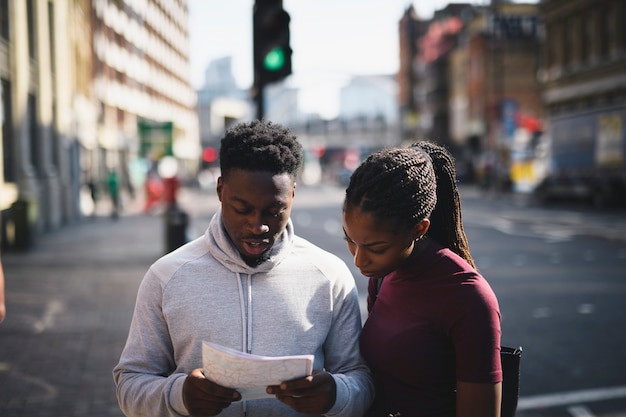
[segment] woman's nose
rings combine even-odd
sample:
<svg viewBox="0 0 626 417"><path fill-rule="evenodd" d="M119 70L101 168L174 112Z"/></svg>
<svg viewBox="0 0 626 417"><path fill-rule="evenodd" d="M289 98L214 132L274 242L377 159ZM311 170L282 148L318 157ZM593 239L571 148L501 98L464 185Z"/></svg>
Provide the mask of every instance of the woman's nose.
<svg viewBox="0 0 626 417"><path fill-rule="evenodd" d="M363 251L361 251L357 248L356 247L354 254L354 263L357 268L361 269L366 266L367 266L368 262L369 262L367 257Z"/></svg>

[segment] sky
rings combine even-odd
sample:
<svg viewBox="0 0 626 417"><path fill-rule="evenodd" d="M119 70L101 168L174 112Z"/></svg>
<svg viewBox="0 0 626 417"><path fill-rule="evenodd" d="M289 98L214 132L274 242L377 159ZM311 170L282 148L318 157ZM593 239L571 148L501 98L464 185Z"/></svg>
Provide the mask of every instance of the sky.
<svg viewBox="0 0 626 417"><path fill-rule="evenodd" d="M337 112L339 88L355 75L395 74L399 67L398 22L412 2L419 17L426 19L432 17L434 11L443 8L450 1L444 0L340 0L283 0L283 7L290 15L290 42L292 50L292 74L287 81L288 85L300 89L299 104L302 111L318 113L327 118L333 117ZM252 57L252 11L254 0L188 0L189 8L190 55L192 85L196 90L203 87L205 69L212 60L228 56L232 57L233 74L240 88L249 88L253 80ZM486 5L488 0L468 0L471 4Z"/></svg>

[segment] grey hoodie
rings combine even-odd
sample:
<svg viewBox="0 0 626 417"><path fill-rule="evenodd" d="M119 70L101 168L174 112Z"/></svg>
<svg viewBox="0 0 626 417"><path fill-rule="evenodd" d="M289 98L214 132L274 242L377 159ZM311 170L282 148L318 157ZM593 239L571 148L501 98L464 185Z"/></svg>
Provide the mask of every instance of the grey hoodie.
<svg viewBox="0 0 626 417"><path fill-rule="evenodd" d="M219 210L212 219L204 235L156 261L150 268L141 283L126 345L113 372L119 404L126 416L188 416L182 400L182 388L185 377L193 369L202 367L201 341L205 340L257 355L272 356L311 354L315 356L314 370L324 369L333 375L337 386L336 402L326 416L358 417L363 414L371 402L374 392L371 375L360 354L358 341L361 329L360 311L354 279L343 261L294 234L291 220L271 251L271 259L254 268L245 264L223 228L221 214ZM220 416L302 416L275 398L232 403Z"/></svg>

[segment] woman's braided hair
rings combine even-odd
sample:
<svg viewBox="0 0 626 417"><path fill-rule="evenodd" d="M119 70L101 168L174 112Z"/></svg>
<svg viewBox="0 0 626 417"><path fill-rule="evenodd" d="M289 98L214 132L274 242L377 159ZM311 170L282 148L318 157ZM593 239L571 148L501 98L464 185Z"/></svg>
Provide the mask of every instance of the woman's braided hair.
<svg viewBox="0 0 626 417"><path fill-rule="evenodd" d="M430 237L444 246L449 248L468 262L472 267L477 268L470 252L468 240L463 226L460 194L458 189L454 159L448 151L443 147L428 141L421 141L413 144L413 148L421 149L429 155L432 161L436 177L438 202L430 217L431 225L428 232Z"/></svg>
<svg viewBox="0 0 626 417"><path fill-rule="evenodd" d="M451 249L475 268L474 262L471 256L462 223L460 202L453 159L445 149L432 142L418 142L407 148L388 148L371 154L353 173L346 191L344 210L353 207L372 214L380 223L386 223L399 230L411 230L427 217L431 222L428 235L442 245Z"/></svg>

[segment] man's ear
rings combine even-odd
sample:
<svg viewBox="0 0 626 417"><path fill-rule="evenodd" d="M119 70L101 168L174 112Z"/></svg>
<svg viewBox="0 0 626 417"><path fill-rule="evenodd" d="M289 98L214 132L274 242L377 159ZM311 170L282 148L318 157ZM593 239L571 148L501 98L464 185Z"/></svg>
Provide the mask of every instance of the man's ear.
<svg viewBox="0 0 626 417"><path fill-rule="evenodd" d="M216 191L218 198L221 203L222 200L222 195L223 185L223 179L221 175L217 180Z"/></svg>

